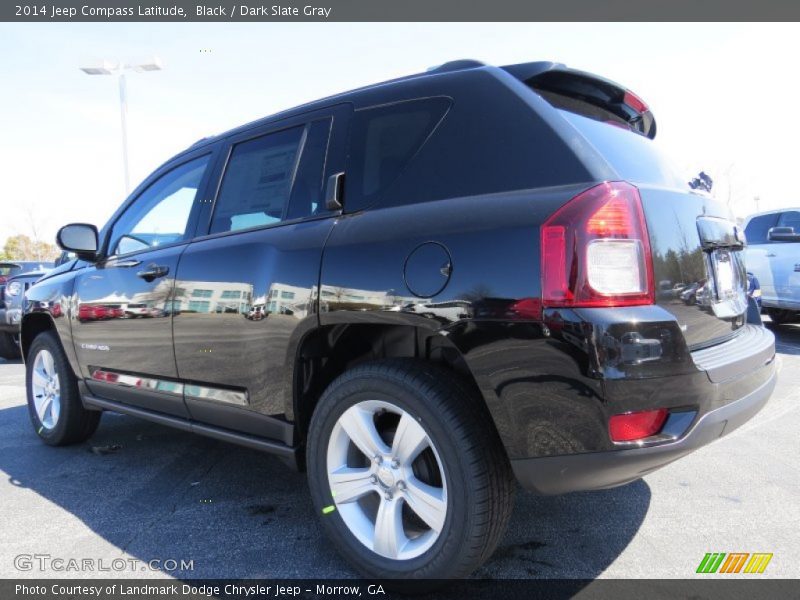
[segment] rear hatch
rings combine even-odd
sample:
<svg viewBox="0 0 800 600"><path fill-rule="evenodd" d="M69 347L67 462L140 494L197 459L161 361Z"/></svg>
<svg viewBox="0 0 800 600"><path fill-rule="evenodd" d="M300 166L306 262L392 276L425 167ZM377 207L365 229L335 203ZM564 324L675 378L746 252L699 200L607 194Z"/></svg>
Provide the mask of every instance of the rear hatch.
<svg viewBox="0 0 800 600"><path fill-rule="evenodd" d="M504 68L547 101L571 125L568 142L574 148L578 145L590 171L602 173L605 180L611 172L617 180L629 182L638 188L642 201L652 254L656 302L676 318L690 348L694 350L720 343L732 337L745 324L747 280L743 257L743 238L727 208L707 194L694 191L676 172L654 141L656 126L652 112L640 98L625 88L607 80L553 63L531 63Z"/></svg>

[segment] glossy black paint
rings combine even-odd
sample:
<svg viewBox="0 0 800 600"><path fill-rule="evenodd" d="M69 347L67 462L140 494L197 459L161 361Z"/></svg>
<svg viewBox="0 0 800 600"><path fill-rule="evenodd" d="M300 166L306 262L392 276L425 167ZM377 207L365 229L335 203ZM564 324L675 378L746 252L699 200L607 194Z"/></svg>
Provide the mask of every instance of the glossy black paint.
<svg viewBox="0 0 800 600"><path fill-rule="evenodd" d="M742 244L733 235L733 218L728 209L707 196L693 193L687 194L639 185L647 220L653 259L658 304L675 316L688 345L694 349L720 342L734 334L744 323L743 313L746 309L746 277L742 257ZM731 259L739 287L735 294L722 298L718 297L714 285L714 269L710 266L711 256L722 253ZM700 290L682 298L680 294L693 284L700 285Z"/></svg>
<svg viewBox="0 0 800 600"><path fill-rule="evenodd" d="M75 372L83 379L89 406L106 409L116 406L203 433L273 449L300 450L315 402L331 380L350 366L374 358L401 356L439 362L465 376L479 391L511 459L581 454L620 449L608 436L608 417L617 413L658 408L671 409L670 431L680 438L697 420L772 380L775 368L740 358L741 378L715 383L697 365L693 351L732 338L744 327L746 307L736 293L687 304L681 300L678 284L698 283L714 275L712 258L737 267L739 250L720 228L718 244L707 245L714 232L699 235L698 216L726 218L726 212L709 198L639 182L654 257L657 305L603 309L554 309L541 306L539 228L558 208L599 181L621 179L611 164L541 97L507 71L483 66L439 71L367 88L279 114L199 143L161 167L139 187L100 232L101 251L96 263L79 262L31 288L23 332L23 349L44 327L56 328ZM322 181L344 172L344 209L242 231L210 234L215 201L233 143L325 116L334 118ZM376 198L360 204L348 179L355 155L348 145L349 124L373 107L428 98L448 100L446 115L396 179ZM137 253L107 257L110 228L152 181L176 165L207 153L211 165L196 197L185 239ZM214 307L188 309L198 289L214 300ZM149 281L138 274L153 265L163 270ZM142 304L164 306L157 314L140 315Z"/></svg>

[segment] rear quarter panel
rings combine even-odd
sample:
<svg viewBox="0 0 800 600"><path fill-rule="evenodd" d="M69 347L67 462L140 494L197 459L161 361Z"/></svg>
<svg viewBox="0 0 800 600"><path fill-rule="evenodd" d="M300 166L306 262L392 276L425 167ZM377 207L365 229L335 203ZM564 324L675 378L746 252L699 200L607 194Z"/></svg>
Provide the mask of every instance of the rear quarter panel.
<svg viewBox="0 0 800 600"><path fill-rule="evenodd" d="M553 340L543 335L540 317L530 310L540 299L540 265L539 226L550 214L587 186L579 185L461 198L371 210L341 217L334 228L323 253L320 293L320 325L351 323L412 325L445 336L460 352L479 386L506 446L515 454L519 446L515 394L527 393L514 384L539 376L549 376L550 385L541 387L541 393L551 399L550 409L565 414L575 410L597 411L581 399L575 408L573 389L588 390L586 394L597 396L598 383L586 377L586 356L569 347L565 358L562 347L552 348ZM430 297L417 297L408 286L404 273L405 262L414 249L426 242L438 242L450 252L452 272L442 291ZM437 262L427 265L432 275L437 277L443 265ZM440 309L441 302L458 310Z"/></svg>

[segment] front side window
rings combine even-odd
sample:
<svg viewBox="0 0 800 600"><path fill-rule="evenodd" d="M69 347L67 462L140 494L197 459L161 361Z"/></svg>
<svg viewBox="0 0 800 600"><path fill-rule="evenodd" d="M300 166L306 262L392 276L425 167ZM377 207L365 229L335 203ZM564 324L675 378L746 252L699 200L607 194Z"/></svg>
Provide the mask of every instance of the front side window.
<svg viewBox="0 0 800 600"><path fill-rule="evenodd" d="M773 213L754 217L750 220L745 229L745 234L748 244L761 244L768 243L767 237L769 229L775 226L778 218L778 214Z"/></svg>
<svg viewBox="0 0 800 600"><path fill-rule="evenodd" d="M209 160L208 155L186 163L166 173L147 188L125 212L113 227L109 247L109 255L125 254L180 241L186 238L189 218L201 182Z"/></svg>

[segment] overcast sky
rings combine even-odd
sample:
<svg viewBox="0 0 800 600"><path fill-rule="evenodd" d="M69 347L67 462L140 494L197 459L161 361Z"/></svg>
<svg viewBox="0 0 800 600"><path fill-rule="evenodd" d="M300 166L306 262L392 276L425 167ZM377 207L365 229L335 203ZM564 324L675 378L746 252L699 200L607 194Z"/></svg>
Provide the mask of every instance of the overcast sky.
<svg viewBox="0 0 800 600"><path fill-rule="evenodd" d="M0 25L0 165L0 246L9 235L32 232L34 222L42 238L52 240L58 227L73 220L103 224L124 197L118 93L113 77L87 76L78 68L106 58L135 62L158 53L165 65L165 71L128 76L130 169L132 188L160 163L198 139L303 102L381 80L416 72L452 59L473 58L498 65L551 59L616 80L636 92L651 106L658 123L657 140L688 178L703 168L717 181L716 195L742 217L754 211L757 194L761 210L800 205L794 174L800 130L795 104L800 95L800 24L322 24L4 24Z"/></svg>

